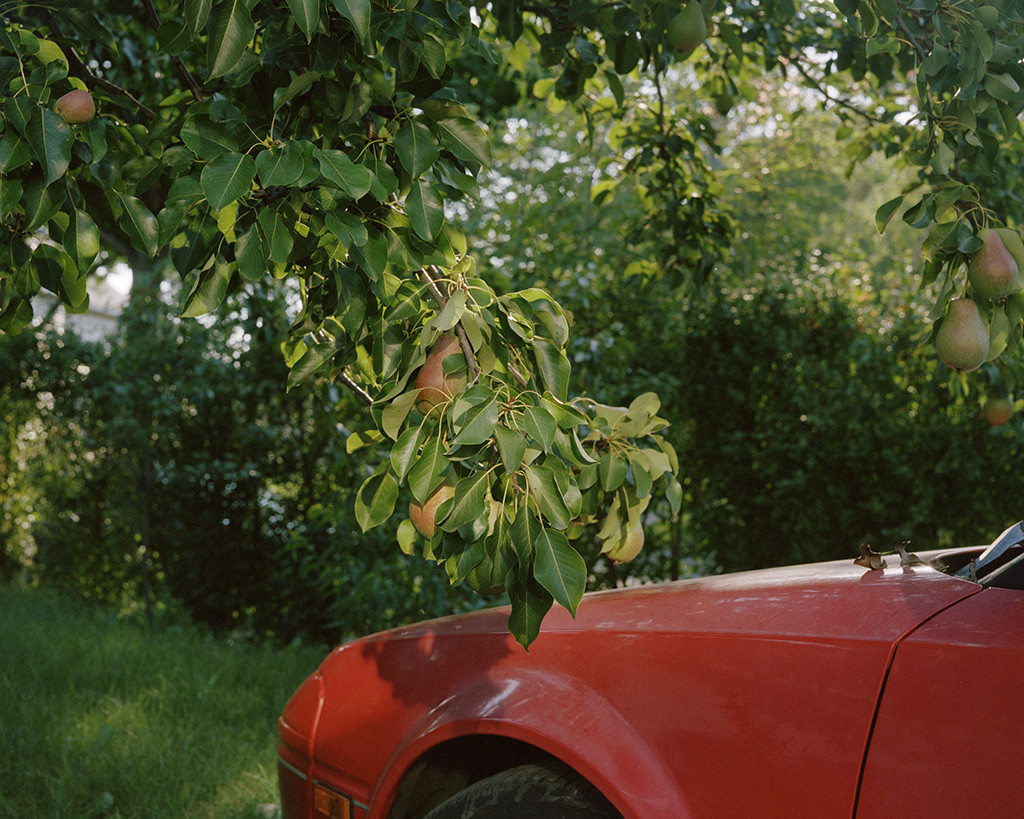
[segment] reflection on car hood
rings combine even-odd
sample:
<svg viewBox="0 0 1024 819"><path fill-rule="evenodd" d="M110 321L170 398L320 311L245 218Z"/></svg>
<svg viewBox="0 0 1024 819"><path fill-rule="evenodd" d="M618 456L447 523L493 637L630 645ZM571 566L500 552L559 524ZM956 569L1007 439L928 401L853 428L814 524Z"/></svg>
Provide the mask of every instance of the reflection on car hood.
<svg viewBox="0 0 1024 819"><path fill-rule="evenodd" d="M589 593L584 597L575 620L556 604L545 620L540 637L577 631L593 631L622 634L634 632L771 634L795 639L829 637L895 639L938 610L978 590L975 584L946 575L925 564L903 568L890 556L888 568L873 571L853 564L853 559L704 577ZM390 639L401 637L418 638L429 633L433 639L461 634L507 633L508 606L433 620L389 632Z"/></svg>

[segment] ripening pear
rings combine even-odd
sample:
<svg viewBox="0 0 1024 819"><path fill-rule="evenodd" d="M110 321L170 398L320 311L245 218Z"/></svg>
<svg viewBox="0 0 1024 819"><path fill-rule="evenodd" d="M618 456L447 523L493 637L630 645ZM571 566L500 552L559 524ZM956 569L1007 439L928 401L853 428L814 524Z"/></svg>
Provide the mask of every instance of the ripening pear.
<svg viewBox="0 0 1024 819"><path fill-rule="evenodd" d="M952 369L962 372L970 372L981 366L986 360L989 348L989 334L975 302L966 298L957 298L950 302L949 309L938 330L935 343L937 352L941 360Z"/></svg>
<svg viewBox="0 0 1024 819"><path fill-rule="evenodd" d="M638 555L644 546L645 534L641 523L637 522L630 527L624 534L619 534L605 542L602 552L616 563L622 563L631 561Z"/></svg>
<svg viewBox="0 0 1024 819"><path fill-rule="evenodd" d="M1017 262L998 232L994 230L985 230L981 235L983 242L982 248L973 256L968 269L968 275L974 294L982 298L995 301L1003 298L1017 289L1019 278L1019 268Z"/></svg>
<svg viewBox="0 0 1024 819"><path fill-rule="evenodd" d="M466 377L464 370L445 374L444 362L448 357L462 353L460 342L455 335L445 334L438 339L417 375L415 386L419 391L417 399L417 408L425 417L436 418L440 413L442 405L465 387Z"/></svg>
<svg viewBox="0 0 1024 819"><path fill-rule="evenodd" d="M87 90L75 89L59 97L54 106L54 111L70 124L81 124L89 122L95 117L96 111L95 103L91 95Z"/></svg>
<svg viewBox="0 0 1024 819"><path fill-rule="evenodd" d="M668 41L674 50L682 54L687 55L695 49L707 38L708 32L701 5L700 0L689 0L680 12L669 21L667 28Z"/></svg>
<svg viewBox="0 0 1024 819"><path fill-rule="evenodd" d="M991 425L995 427L1006 424L1012 417L1015 409L1012 397L1004 396L988 397L982 406L982 412L986 420Z"/></svg>
<svg viewBox="0 0 1024 819"><path fill-rule="evenodd" d="M413 500L409 506L409 518L418 532L424 537L428 539L432 538L436 530L436 522L438 507L454 495L454 488L451 484L443 483L421 504Z"/></svg>

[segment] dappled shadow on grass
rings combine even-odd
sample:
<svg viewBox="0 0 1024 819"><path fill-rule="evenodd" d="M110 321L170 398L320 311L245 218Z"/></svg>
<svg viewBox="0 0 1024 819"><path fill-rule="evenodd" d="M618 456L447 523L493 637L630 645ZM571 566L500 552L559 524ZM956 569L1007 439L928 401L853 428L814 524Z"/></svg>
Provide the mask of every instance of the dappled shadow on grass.
<svg viewBox="0 0 1024 819"><path fill-rule="evenodd" d="M230 817L255 816L259 805L276 802L275 721L291 693L322 657L323 648L278 649L263 645L220 641L186 627L155 633L40 590L0 586L0 759L0 816L80 817L92 815Z"/></svg>

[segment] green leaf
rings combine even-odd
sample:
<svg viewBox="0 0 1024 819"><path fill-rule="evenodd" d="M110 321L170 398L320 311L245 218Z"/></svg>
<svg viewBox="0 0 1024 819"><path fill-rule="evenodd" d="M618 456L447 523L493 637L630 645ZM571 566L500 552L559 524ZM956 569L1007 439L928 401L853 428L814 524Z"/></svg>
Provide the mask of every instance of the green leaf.
<svg viewBox="0 0 1024 819"><path fill-rule="evenodd" d="M283 264L287 261L294 244L294 237L284 221L276 211L271 209L264 209L259 211L258 221L270 250L270 259L275 262Z"/></svg>
<svg viewBox="0 0 1024 819"><path fill-rule="evenodd" d="M626 476L627 468L624 460L607 451L600 459L598 465L601 487L606 492L612 492L621 486Z"/></svg>
<svg viewBox="0 0 1024 819"><path fill-rule="evenodd" d="M886 228L894 215L904 201L904 196L900 195L879 207L875 215L875 221L877 229L880 234L885 232Z"/></svg>
<svg viewBox="0 0 1024 819"><path fill-rule="evenodd" d="M320 0L287 0L294 19L309 43L318 25L321 7Z"/></svg>
<svg viewBox="0 0 1024 819"><path fill-rule="evenodd" d="M268 254L261 237L257 223L253 223L250 227L237 238L235 245L235 256L239 272L243 277L251 281L256 281L262 278L267 271Z"/></svg>
<svg viewBox="0 0 1024 819"><path fill-rule="evenodd" d="M24 191L21 180L4 177L0 172L0 220L6 219L15 207L21 202Z"/></svg>
<svg viewBox="0 0 1024 819"><path fill-rule="evenodd" d="M416 391L408 391L400 395L388 404L382 412L381 429L393 440L397 439L400 430L417 399L418 395Z"/></svg>
<svg viewBox="0 0 1024 819"><path fill-rule="evenodd" d="M456 484L451 508L444 522L443 527L445 531L454 532L477 519L485 509L485 503L489 493L490 479L490 473L486 471L480 471L459 480Z"/></svg>
<svg viewBox="0 0 1024 819"><path fill-rule="evenodd" d="M119 192L115 194L124 211L118 223L128 236L133 246L151 258L155 256L158 250L158 227L157 220L145 205L138 198L126 195Z"/></svg>
<svg viewBox="0 0 1024 819"><path fill-rule="evenodd" d="M523 580L512 574L508 586L508 590L511 608L508 620L508 628L513 637L526 649L537 638L544 617L550 609L554 598L530 576Z"/></svg>
<svg viewBox="0 0 1024 819"><path fill-rule="evenodd" d="M439 157L439 150L434 136L426 125L416 120L411 119L406 121L400 129L395 139L395 147L400 162L413 179L418 178L428 170Z"/></svg>
<svg viewBox="0 0 1024 819"><path fill-rule="evenodd" d="M529 406L524 411L523 424L525 433L539 444L544 452L549 452L554 441L557 430L557 424L554 417L544 408L536 406Z"/></svg>
<svg viewBox="0 0 1024 819"><path fill-rule="evenodd" d="M534 568L534 577L553 597L558 603L569 611L574 617L585 590L587 577L587 566L581 555L573 548L564 534L557 530L544 527L534 542L535 559Z"/></svg>
<svg viewBox="0 0 1024 819"><path fill-rule="evenodd" d="M231 275L230 265L223 261L219 261L199 273L195 285L187 298L181 314L184 317L195 317L213 312L222 304L227 293Z"/></svg>
<svg viewBox="0 0 1024 819"><path fill-rule="evenodd" d="M197 35L201 33L205 27L211 11L212 0L185 0L184 5L184 21L193 35Z"/></svg>
<svg viewBox="0 0 1024 819"><path fill-rule="evenodd" d="M77 209L71 209L69 225L63 237L63 245L68 254L75 263L79 272L84 273L88 270L100 251L100 232L92 218L86 213Z"/></svg>
<svg viewBox="0 0 1024 819"><path fill-rule="evenodd" d="M681 511L683 500L683 488L680 482L674 475L670 475L667 481L666 488L666 496L669 502L671 511L673 516L677 516Z"/></svg>
<svg viewBox="0 0 1024 819"><path fill-rule="evenodd" d="M436 125L439 138L442 144L458 158L464 161L478 163L485 167L490 166L491 158L489 142L486 134L475 120L461 118L452 118L439 121Z"/></svg>
<svg viewBox="0 0 1024 819"><path fill-rule="evenodd" d="M302 175L304 164L301 146L294 142L288 142L282 147L276 147L260 152L255 159L260 182L264 187L293 185Z"/></svg>
<svg viewBox="0 0 1024 819"><path fill-rule="evenodd" d="M444 307L430 323L430 327L437 332L446 332L454 328L462 318L465 312L467 296L464 290L460 289L453 292Z"/></svg>
<svg viewBox="0 0 1024 819"><path fill-rule="evenodd" d="M567 398L568 388L571 369L570 363L561 349L551 342L544 339L536 338L533 342L534 354L544 387L548 390L558 399L564 402Z"/></svg>
<svg viewBox="0 0 1024 819"><path fill-rule="evenodd" d="M398 495L398 486L395 480L388 472L382 474L376 474L367 479L358 490L355 505L356 519L364 533L386 521L394 511Z"/></svg>
<svg viewBox="0 0 1024 819"><path fill-rule="evenodd" d="M422 444L425 434L422 427L416 426L409 428L399 436L390 453L390 460L398 481L403 481L406 477Z"/></svg>
<svg viewBox="0 0 1024 819"><path fill-rule="evenodd" d="M337 11L349 21L360 44L367 53L372 53L372 42L370 36L371 8L371 0L331 0Z"/></svg>
<svg viewBox="0 0 1024 819"><path fill-rule="evenodd" d="M181 137L186 146L199 158L208 160L213 159L225 152L232 152L237 151L239 145L236 133L221 123L214 123L199 117L194 117L187 120L181 129Z"/></svg>
<svg viewBox="0 0 1024 819"><path fill-rule="evenodd" d="M516 472L521 466L527 450L527 443L524 435L503 425L499 424L495 426L494 433L505 470L510 474Z"/></svg>
<svg viewBox="0 0 1024 819"><path fill-rule="evenodd" d="M457 422L456 427L459 431L451 441L450 447L478 445L490 439L497 423L499 410L497 396L492 394L488 399L481 403L471 406Z"/></svg>
<svg viewBox="0 0 1024 819"><path fill-rule="evenodd" d="M414 230L419 237L427 241L433 241L442 228L444 220L444 210L443 203L435 188L428 182L423 179L413 183L406 200L406 211Z"/></svg>
<svg viewBox="0 0 1024 819"><path fill-rule="evenodd" d="M533 561L533 544L540 531L542 524L538 518L531 512L527 504L519 506L515 518L509 528L509 542L517 556L521 565L531 565Z"/></svg>
<svg viewBox="0 0 1024 819"><path fill-rule="evenodd" d="M66 186L58 184L46 186L41 178L37 176L25 185L23 195L22 206L24 210L26 230L34 230L49 221L58 211L66 198Z"/></svg>
<svg viewBox="0 0 1024 819"><path fill-rule="evenodd" d="M424 502L437 487L442 483L450 468L450 462L444 453L441 438L433 437L424 445L419 457L409 470L408 477L409 486L415 499L420 503Z"/></svg>
<svg viewBox="0 0 1024 819"><path fill-rule="evenodd" d="M525 471L531 494L545 519L558 529L565 529L569 524L572 517L563 498L563 490L558 484L554 471L551 467L541 464L533 464L525 466Z"/></svg>
<svg viewBox="0 0 1024 819"><path fill-rule="evenodd" d="M217 6L212 15L212 20L209 30L208 50L209 78L213 79L229 72L238 65L247 47L255 35L255 26L252 20L250 10L245 0L228 0Z"/></svg>
<svg viewBox="0 0 1024 819"><path fill-rule="evenodd" d="M417 533L414 525L411 520L407 518L403 518L399 523L396 534L398 544L401 551L405 554L410 556L415 554L415 543L417 539Z"/></svg>
<svg viewBox="0 0 1024 819"><path fill-rule="evenodd" d="M50 184L64 175L70 165L72 144L74 139L73 131L63 118L47 108L37 108L26 124L26 138L44 170L46 185Z"/></svg>
<svg viewBox="0 0 1024 819"><path fill-rule="evenodd" d="M354 163L344 152L337 150L327 150L315 149L314 154L319 164L320 170L323 176L354 199L358 199L365 195L370 189L373 179L372 175L366 167Z"/></svg>
<svg viewBox="0 0 1024 819"><path fill-rule="evenodd" d="M204 193L214 212L219 211L246 193L255 178L257 170L256 163L250 156L236 153L226 153L211 161L201 172L201 182Z"/></svg>
<svg viewBox="0 0 1024 819"><path fill-rule="evenodd" d="M337 344L331 340L323 343L310 344L296 361L291 363L287 381L287 390L291 389L305 380L321 369L331 358L337 350Z"/></svg>

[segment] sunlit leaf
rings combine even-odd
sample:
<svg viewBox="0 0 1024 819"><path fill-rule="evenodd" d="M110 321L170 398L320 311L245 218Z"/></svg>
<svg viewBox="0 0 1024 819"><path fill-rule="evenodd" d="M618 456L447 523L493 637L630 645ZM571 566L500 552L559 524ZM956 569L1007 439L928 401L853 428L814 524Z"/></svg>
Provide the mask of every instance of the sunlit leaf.
<svg viewBox="0 0 1024 819"><path fill-rule="evenodd" d="M388 473L374 475L364 481L357 493L355 505L356 519L361 528L365 532L379 525L388 519L394 511L398 495L398 486L394 478Z"/></svg>
<svg viewBox="0 0 1024 819"><path fill-rule="evenodd" d="M581 555L573 548L564 534L557 530L545 527L540 532L534 542L535 557L534 574L537 581L553 596L554 600L564 607L574 616L585 590L587 575L587 566Z"/></svg>

